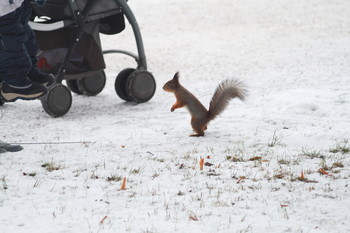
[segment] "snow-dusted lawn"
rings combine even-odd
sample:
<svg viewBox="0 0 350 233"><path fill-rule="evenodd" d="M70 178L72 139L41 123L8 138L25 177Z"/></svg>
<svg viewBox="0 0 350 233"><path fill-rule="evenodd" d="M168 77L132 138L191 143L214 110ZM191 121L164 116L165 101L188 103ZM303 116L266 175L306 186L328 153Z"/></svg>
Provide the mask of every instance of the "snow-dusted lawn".
<svg viewBox="0 0 350 233"><path fill-rule="evenodd" d="M106 55L108 82L102 93L95 97L73 95L73 106L63 118L52 118L44 113L39 101L23 102L3 105L0 109L0 139L7 142L40 144L23 144L24 150L20 152L0 154L0 233L135 232L229 232L350 232L350 226L350 76L350 0L250 0L246 1L230 0L215 1L211 0L129 0L130 4L140 24L144 41L149 68L157 80L157 93L150 102L138 105L124 103L115 95L114 78L121 69L135 66L134 60L121 55ZM209 125L205 138L191 138L190 116L183 108L171 113L170 108L175 101L175 97L162 91L161 86L179 70L182 84L191 91L207 106L217 84L226 77L240 79L248 85L250 93L246 103L234 99L226 111ZM101 37L104 49L119 48L136 51L132 33L130 27L118 36ZM204 158L207 163L203 171L199 170L199 158ZM123 177L127 177L126 190L120 190Z"/></svg>

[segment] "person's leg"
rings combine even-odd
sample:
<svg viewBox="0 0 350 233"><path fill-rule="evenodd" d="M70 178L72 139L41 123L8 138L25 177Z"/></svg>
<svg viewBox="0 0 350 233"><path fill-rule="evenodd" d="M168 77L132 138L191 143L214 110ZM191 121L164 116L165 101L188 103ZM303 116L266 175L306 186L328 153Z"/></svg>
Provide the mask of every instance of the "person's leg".
<svg viewBox="0 0 350 233"><path fill-rule="evenodd" d="M28 81L25 76L25 73L29 71L29 70L32 65L31 60L28 54L26 49L25 42L27 38L26 32L24 31L23 26L20 22L21 7L15 11L8 14L0 18L0 76L2 80L9 84L16 85L26 85Z"/></svg>
<svg viewBox="0 0 350 233"><path fill-rule="evenodd" d="M24 6L22 3L22 6L16 10L4 16L0 17L0 79L2 82L0 88L0 93L3 100L11 102L20 99L29 100L38 98L46 93L46 89L44 86L33 83L27 78L27 72L32 68L32 62L26 48L25 43L28 39L27 34L23 27L22 23L20 22L23 12Z"/></svg>
<svg viewBox="0 0 350 233"><path fill-rule="evenodd" d="M23 26L23 30L24 29L27 36L27 40L25 42L25 46L27 50L29 56L31 60L33 67L38 61L37 57L39 50L38 45L36 42L34 33L28 23L31 16L32 10L31 6L29 2L30 1L24 1L23 6L23 10L21 15L20 22Z"/></svg>
<svg viewBox="0 0 350 233"><path fill-rule="evenodd" d="M27 41L25 43L26 48L29 56L31 60L32 65L27 75L30 80L37 83L42 84L49 86L50 85L54 82L54 78L52 74L48 74L40 71L37 67L38 58L37 57L39 50L38 45L35 39L35 35L28 23L29 20L32 12L32 9L29 2L25 1L21 20L20 21L23 26L23 27L26 32L27 37Z"/></svg>

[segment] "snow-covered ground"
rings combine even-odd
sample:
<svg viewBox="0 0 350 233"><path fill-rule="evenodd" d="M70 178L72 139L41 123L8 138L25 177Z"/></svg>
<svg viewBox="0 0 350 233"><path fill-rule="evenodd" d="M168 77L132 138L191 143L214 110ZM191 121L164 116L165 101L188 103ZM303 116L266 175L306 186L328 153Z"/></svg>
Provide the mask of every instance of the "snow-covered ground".
<svg viewBox="0 0 350 233"><path fill-rule="evenodd" d="M39 101L8 103L0 108L0 140L21 144L24 148L22 152L0 154L0 233L127 232L228 232L350 232L350 83L350 1L346 0L224 0L220 1L208 0L197 1L189 0L130 0L129 3L137 18L142 31L149 68L157 80L157 92L151 101L137 105L125 103L114 92L114 79L120 70L135 66L133 59L120 55L105 55L107 84L102 93L95 97L73 95L73 106L63 118L53 118L44 113ZM245 103L233 99L226 111L209 125L205 137L197 138L188 137L191 132L189 115L184 108L171 113L170 108L175 101L175 97L160 88L177 71L181 71L181 83L191 91L207 106L217 84L223 79L232 78L244 81L249 89L249 97ZM103 49L117 48L137 51L131 30L129 25L124 32L116 36L102 36ZM199 158L204 158L206 163L203 170L199 169ZM126 190L120 190L123 177L127 177Z"/></svg>

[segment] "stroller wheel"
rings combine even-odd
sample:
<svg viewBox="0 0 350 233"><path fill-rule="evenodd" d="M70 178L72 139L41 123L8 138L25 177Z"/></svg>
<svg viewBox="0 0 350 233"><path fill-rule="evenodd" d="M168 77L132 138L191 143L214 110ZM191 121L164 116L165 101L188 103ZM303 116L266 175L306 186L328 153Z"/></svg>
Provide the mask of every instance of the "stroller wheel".
<svg viewBox="0 0 350 233"><path fill-rule="evenodd" d="M98 75L95 75L87 77L80 79L77 80L77 85L80 92L86 95L90 96L94 96L98 94L102 91L105 86L106 82L106 78L105 73L103 70L101 70Z"/></svg>
<svg viewBox="0 0 350 233"><path fill-rule="evenodd" d="M70 90L68 88L61 84L56 84L50 87L49 87L47 95L41 98L41 101L44 111L48 114L54 117L58 117L62 116L68 112L71 106L72 102L72 98Z"/></svg>
<svg viewBox="0 0 350 233"><path fill-rule="evenodd" d="M136 69L131 68L127 68L123 70L117 75L115 82L115 90L118 96L122 99L126 101L132 101L132 99L130 99L127 93L126 83L128 78L135 70Z"/></svg>
<svg viewBox="0 0 350 233"><path fill-rule="evenodd" d="M69 89L74 93L78 94L79 95L84 93L79 90L77 80L66 80L66 83Z"/></svg>
<svg viewBox="0 0 350 233"><path fill-rule="evenodd" d="M155 92L156 88L156 83L154 78L152 74L149 72L145 70L137 70L130 74L129 76L126 83L128 97L133 101L139 103L146 102L150 100L153 96Z"/></svg>

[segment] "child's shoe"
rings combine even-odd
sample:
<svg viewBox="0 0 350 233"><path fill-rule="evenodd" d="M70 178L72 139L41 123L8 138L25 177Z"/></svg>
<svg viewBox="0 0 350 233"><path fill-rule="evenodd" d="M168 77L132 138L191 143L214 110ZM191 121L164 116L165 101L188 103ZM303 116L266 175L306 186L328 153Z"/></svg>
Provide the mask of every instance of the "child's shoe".
<svg viewBox="0 0 350 233"><path fill-rule="evenodd" d="M33 100L45 95L47 93L47 89L45 86L38 84L34 83L30 83L28 80L28 84L24 86L20 86L8 84L4 82L1 83L0 90L0 94L2 99L6 102L13 102L19 99L26 100Z"/></svg>
<svg viewBox="0 0 350 233"><path fill-rule="evenodd" d="M27 77L28 77L30 81L47 86L47 87L53 84L55 80L53 74L47 73L45 73L39 70L37 67L33 66L31 70L28 72Z"/></svg>
<svg viewBox="0 0 350 233"><path fill-rule="evenodd" d="M15 152L23 150L23 147L19 145L15 145L7 143L4 142L0 140L0 153L9 152Z"/></svg>

